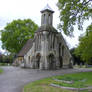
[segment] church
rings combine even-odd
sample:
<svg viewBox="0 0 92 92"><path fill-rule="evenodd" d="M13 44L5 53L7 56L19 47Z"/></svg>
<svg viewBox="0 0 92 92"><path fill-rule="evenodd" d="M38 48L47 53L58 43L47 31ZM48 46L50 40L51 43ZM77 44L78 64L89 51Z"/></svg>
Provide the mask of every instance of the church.
<svg viewBox="0 0 92 92"><path fill-rule="evenodd" d="M18 54L16 60L15 58L15 63L16 63L21 66L26 68L37 69L43 69L47 70L52 69L53 71L53 69L70 68L72 67L72 57L70 53L66 43L61 33L56 30L53 26L53 16L54 12L50 7L48 4L44 9L41 10L41 26L39 27L37 31L35 31L35 34L33 39L29 39L23 47Z"/></svg>

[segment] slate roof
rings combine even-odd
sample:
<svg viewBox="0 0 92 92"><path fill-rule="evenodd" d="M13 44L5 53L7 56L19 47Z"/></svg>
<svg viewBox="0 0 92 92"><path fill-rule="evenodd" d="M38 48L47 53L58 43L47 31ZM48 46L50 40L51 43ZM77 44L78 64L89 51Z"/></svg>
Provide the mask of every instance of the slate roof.
<svg viewBox="0 0 92 92"><path fill-rule="evenodd" d="M53 13L54 13L54 12L48 4L44 7L45 8L41 10L42 13L47 10L48 11L49 11Z"/></svg>
<svg viewBox="0 0 92 92"><path fill-rule="evenodd" d="M31 49L33 44L33 40L31 39L29 39L20 51L17 55L18 57L22 57Z"/></svg>
<svg viewBox="0 0 92 92"><path fill-rule="evenodd" d="M39 28L38 29L36 32L40 32L44 31L53 32L57 33L57 31L53 26L49 25L45 25L47 24L43 25Z"/></svg>

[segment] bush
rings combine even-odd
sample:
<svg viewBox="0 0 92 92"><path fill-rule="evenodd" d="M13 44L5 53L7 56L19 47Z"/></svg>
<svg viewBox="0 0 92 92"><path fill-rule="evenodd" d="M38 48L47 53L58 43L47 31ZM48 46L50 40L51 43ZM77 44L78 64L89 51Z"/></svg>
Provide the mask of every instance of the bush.
<svg viewBox="0 0 92 92"><path fill-rule="evenodd" d="M0 63L0 66L8 66L12 64L6 63Z"/></svg>

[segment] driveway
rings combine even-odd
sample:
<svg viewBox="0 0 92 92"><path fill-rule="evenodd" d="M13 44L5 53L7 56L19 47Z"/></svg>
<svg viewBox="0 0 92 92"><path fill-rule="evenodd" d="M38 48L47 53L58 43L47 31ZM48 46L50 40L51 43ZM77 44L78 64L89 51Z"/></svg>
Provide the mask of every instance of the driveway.
<svg viewBox="0 0 92 92"><path fill-rule="evenodd" d="M22 69L18 67L14 67L11 66L7 67L0 67L3 68L4 72L4 73L0 75L0 92L22 92L23 86L28 83L33 81L38 80L43 78L52 76L65 74L68 73L83 72L88 71L92 71L92 69L68 69L54 70L53 71L45 70L30 69Z"/></svg>

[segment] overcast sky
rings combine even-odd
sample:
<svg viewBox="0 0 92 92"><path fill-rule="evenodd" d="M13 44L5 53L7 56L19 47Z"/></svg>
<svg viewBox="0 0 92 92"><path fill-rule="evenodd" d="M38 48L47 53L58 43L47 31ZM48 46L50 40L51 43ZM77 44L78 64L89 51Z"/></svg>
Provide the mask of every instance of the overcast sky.
<svg viewBox="0 0 92 92"><path fill-rule="evenodd" d="M51 8L55 11L53 21L54 19L53 24L56 29L57 29L57 25L59 22L59 12L57 7L56 4L58 0L0 0L0 29L3 29L6 25L8 23L16 19L25 19L29 18L33 20L34 22L40 26L41 22L41 15L40 11L46 6L47 2ZM78 40L79 30L78 32L76 28L75 37L71 39L72 38L66 37L65 38L68 43L70 47L73 47L77 45L78 44ZM3 51L1 47L1 41L0 44L0 51ZM84 27L85 26L90 22L86 23L85 23Z"/></svg>

